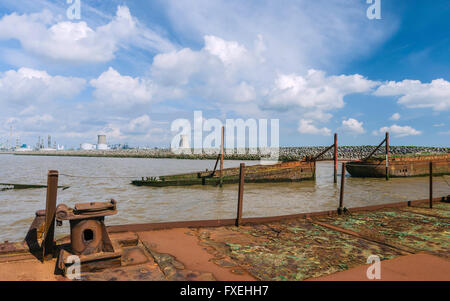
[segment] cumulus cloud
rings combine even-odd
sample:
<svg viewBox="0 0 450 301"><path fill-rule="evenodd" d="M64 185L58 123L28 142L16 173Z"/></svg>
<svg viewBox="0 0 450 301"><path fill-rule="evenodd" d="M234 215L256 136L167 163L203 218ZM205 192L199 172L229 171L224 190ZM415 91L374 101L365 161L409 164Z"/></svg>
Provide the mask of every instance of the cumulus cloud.
<svg viewBox="0 0 450 301"><path fill-rule="evenodd" d="M392 120L396 121L400 119L401 117L402 116L398 113L394 113L390 118Z"/></svg>
<svg viewBox="0 0 450 301"><path fill-rule="evenodd" d="M38 102L54 100L61 98L72 98L81 92L85 86L85 80L80 78L57 76L51 76L45 71L26 68L21 68L18 70L10 70L0 74L0 101L9 104L7 105L21 104L21 105Z"/></svg>
<svg viewBox="0 0 450 301"><path fill-rule="evenodd" d="M314 125L312 120L308 120L302 119L299 122L298 131L299 133L304 134L322 135L327 136L331 135L331 130L325 127L321 128L318 128Z"/></svg>
<svg viewBox="0 0 450 301"><path fill-rule="evenodd" d="M377 96L399 96L398 103L409 108L431 108L436 111L446 111L450 109L450 82L443 79L436 79L429 83L423 83L418 80L404 80L400 82L390 81L380 86L373 94Z"/></svg>
<svg viewBox="0 0 450 301"><path fill-rule="evenodd" d="M413 128L409 126L400 126L395 124L389 127L383 127L378 130L374 131L373 130L373 135L383 135L387 132L392 133L395 137L399 137L414 136L422 134L422 132Z"/></svg>
<svg viewBox="0 0 450 301"><path fill-rule="evenodd" d="M189 48L159 54L154 57L153 63L151 69L151 75L154 80L161 88L162 97L177 98L187 97L191 96L207 98L211 100L219 100L223 102L246 102L256 99L257 93L251 74L252 68L257 63L257 59L253 52L248 50L243 46L234 41L227 41L215 36L204 36L204 47L199 50L193 50Z"/></svg>
<svg viewBox="0 0 450 301"><path fill-rule="evenodd" d="M341 108L344 106L344 96L349 94L367 92L377 85L377 82L369 80L358 74L350 75L328 76L323 71L311 69L305 76L293 74L281 74L275 81L275 86L268 98L268 105L274 107L289 108L293 106L303 108L312 108L320 110L327 110Z"/></svg>
<svg viewBox="0 0 450 301"><path fill-rule="evenodd" d="M343 120L342 122L342 126L343 130L354 134L361 134L365 132L364 128L363 127L363 122L359 122L358 120L351 118L347 119L349 120Z"/></svg>
<svg viewBox="0 0 450 301"><path fill-rule="evenodd" d="M155 88L151 80L144 78L126 76L122 75L114 69L111 66L107 71L103 72L99 77L90 81L91 86L95 88L93 94L97 101L102 104L126 107L130 107L136 104L146 104L151 102L153 94Z"/></svg>
<svg viewBox="0 0 450 301"><path fill-rule="evenodd" d="M204 37L205 45L204 49L211 54L218 57L224 64L231 64L242 59L247 53L247 49L235 41L226 41L222 39L215 36L209 35Z"/></svg>
<svg viewBox="0 0 450 301"><path fill-rule="evenodd" d="M139 117L132 119L128 124L127 128L128 132L133 133L144 133L148 131L150 127L151 123L150 117L146 114Z"/></svg>
<svg viewBox="0 0 450 301"><path fill-rule="evenodd" d="M56 60L63 60L81 62L104 62L113 59L121 44L129 43L149 49L160 51L167 51L174 48L171 43L151 30L144 27L133 17L127 6L118 6L115 17L107 24L93 29L85 22L58 21L58 17L48 10L44 10L40 13L19 15L15 13L4 16L0 21L0 40L14 39L19 41L24 49L33 53Z"/></svg>

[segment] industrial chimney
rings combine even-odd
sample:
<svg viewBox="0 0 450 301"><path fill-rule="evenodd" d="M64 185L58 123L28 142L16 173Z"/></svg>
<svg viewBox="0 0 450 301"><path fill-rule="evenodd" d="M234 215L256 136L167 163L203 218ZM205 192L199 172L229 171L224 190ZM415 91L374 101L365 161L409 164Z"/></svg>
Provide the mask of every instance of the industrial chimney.
<svg viewBox="0 0 450 301"><path fill-rule="evenodd" d="M107 150L108 148L106 141L106 135L98 135L98 139L97 148L99 150Z"/></svg>

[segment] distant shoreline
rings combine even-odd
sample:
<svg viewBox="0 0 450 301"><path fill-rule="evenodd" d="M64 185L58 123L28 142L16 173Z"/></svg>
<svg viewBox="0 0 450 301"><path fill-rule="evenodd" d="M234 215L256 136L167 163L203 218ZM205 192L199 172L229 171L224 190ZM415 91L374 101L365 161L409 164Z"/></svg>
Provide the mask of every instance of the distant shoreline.
<svg viewBox="0 0 450 301"><path fill-rule="evenodd" d="M19 156L57 156L80 157L128 158L180 159L201 160L213 160L217 159L218 153L188 154L176 154L167 149L151 149L141 150L132 149L128 150L94 150L86 151L82 150L64 151L44 151L20 152L0 152L0 154L11 154ZM318 145L317 147L280 147L280 160L297 160L307 156L315 156L327 148ZM343 160L360 159L369 155L375 148L375 146L342 146L338 148L338 159ZM390 146L390 153L394 155L403 155L414 154L423 152L438 153L450 153L450 147L426 147L404 146ZM232 154L226 153L223 157L227 160L260 160L262 155L256 154L250 154L247 149L245 153L237 154ZM329 150L321 159L328 160L333 159L333 150ZM384 147L383 147L375 154L384 154Z"/></svg>

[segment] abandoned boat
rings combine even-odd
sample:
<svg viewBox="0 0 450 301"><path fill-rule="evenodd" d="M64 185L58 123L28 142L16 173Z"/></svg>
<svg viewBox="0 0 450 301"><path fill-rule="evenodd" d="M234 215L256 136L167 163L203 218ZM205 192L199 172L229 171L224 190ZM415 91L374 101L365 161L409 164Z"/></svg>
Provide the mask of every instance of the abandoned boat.
<svg viewBox="0 0 450 301"><path fill-rule="evenodd" d="M403 177L422 176L429 175L430 171L430 162L432 162L433 175L450 175L450 154L434 154L432 155L398 156L390 157L386 163L386 158L379 157L375 157L365 160L349 162L346 165L346 170L354 177L386 177L386 171L389 177Z"/></svg>
<svg viewBox="0 0 450 301"><path fill-rule="evenodd" d="M285 162L269 165L254 165L245 167L245 182L251 183L266 182L289 182L315 179L315 161L295 161ZM155 177L141 179L132 181L132 184L138 186L154 186L158 187L173 186L198 185L213 185L239 183L240 167L218 170L188 173Z"/></svg>

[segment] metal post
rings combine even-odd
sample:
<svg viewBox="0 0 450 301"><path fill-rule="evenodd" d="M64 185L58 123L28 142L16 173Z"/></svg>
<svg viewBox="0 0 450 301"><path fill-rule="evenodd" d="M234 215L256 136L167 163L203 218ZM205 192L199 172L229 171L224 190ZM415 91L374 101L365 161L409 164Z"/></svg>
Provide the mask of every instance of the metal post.
<svg viewBox="0 0 450 301"><path fill-rule="evenodd" d="M47 259L51 259L53 257L54 237L55 223L56 205L57 199L58 177L58 171L54 170L50 170L48 174L47 194L46 199L46 212L44 229L42 247L43 262Z"/></svg>
<svg viewBox="0 0 450 301"><path fill-rule="evenodd" d="M433 164L431 161L429 164L429 208L432 209L433 207L433 201L432 203L433 197Z"/></svg>
<svg viewBox="0 0 450 301"><path fill-rule="evenodd" d="M242 216L243 200L244 189L245 167L245 163L241 163L240 166L239 184L238 201L237 213L236 226L239 226L241 223Z"/></svg>
<svg viewBox="0 0 450 301"><path fill-rule="evenodd" d="M389 180L389 132L386 132L386 136L385 140L386 146L386 180Z"/></svg>
<svg viewBox="0 0 450 301"><path fill-rule="evenodd" d="M221 147L220 166L220 187L222 187L223 183L223 169L224 151L224 142L225 128L226 127L222 126Z"/></svg>
<svg viewBox="0 0 450 301"><path fill-rule="evenodd" d="M342 214L344 211L343 202L344 204L344 193L345 175L346 171L345 170L345 163L342 163L341 183L340 191L340 195L338 211L339 214Z"/></svg>
<svg viewBox="0 0 450 301"><path fill-rule="evenodd" d="M337 147L338 147L337 140L337 133L335 133L334 136L334 183L337 183L337 168L338 170L337 163L337 159L338 154Z"/></svg>

